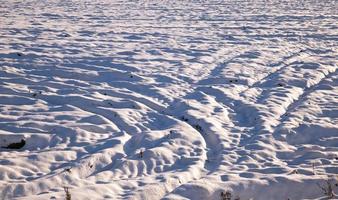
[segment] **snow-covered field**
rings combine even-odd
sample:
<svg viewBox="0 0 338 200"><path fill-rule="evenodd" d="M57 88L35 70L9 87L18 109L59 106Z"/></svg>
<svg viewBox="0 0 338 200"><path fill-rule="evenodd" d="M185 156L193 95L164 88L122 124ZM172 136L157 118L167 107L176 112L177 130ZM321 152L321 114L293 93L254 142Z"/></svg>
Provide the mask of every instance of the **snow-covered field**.
<svg viewBox="0 0 338 200"><path fill-rule="evenodd" d="M64 187L68 187L72 199L164 199L225 200L227 191L235 199L276 200L325 199L328 180L334 194L338 192L338 0L314 1L245 1L213 1L191 0L176 1L78 0L3 0L0 4L0 147L0 199L65 199ZM6 148L20 145L24 142L24 147L18 149Z"/></svg>

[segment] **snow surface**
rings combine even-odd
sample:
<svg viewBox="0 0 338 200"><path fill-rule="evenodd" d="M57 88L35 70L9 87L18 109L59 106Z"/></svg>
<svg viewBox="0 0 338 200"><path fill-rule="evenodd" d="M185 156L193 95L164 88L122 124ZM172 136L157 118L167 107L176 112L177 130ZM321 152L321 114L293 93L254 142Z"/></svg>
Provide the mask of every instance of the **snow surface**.
<svg viewBox="0 0 338 200"><path fill-rule="evenodd" d="M71 1L61 0L21 1L0 1L0 147L25 140L23 149L0 149L0 199L65 199L64 187L68 187L73 199L175 199L218 200L227 190L232 194L232 198L270 200L324 199L325 195L320 186L325 188L325 181L330 180L337 195L338 153L338 6L337 0L315 1L215 1L189 0L177 1L75 0Z"/></svg>

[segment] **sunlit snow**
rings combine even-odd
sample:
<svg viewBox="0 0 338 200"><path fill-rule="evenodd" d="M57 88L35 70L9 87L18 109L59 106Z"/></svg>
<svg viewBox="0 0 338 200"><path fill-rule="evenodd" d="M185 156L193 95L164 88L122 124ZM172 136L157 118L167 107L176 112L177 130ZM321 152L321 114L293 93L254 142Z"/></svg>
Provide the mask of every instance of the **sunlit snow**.
<svg viewBox="0 0 338 200"><path fill-rule="evenodd" d="M220 1L184 0L180 1L72 0L53 0L27 1L7 0L0 3L0 199L65 199L67 187L72 199L111 199L220 200L234 199L277 200L324 199L338 194L338 4L337 0L317 1L276 1Z"/></svg>

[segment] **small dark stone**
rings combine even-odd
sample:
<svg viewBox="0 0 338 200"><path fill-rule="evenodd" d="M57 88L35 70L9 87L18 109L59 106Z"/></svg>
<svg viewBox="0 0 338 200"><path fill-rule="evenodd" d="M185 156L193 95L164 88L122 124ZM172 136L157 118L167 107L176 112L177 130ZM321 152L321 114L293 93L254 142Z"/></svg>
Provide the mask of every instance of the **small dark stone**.
<svg viewBox="0 0 338 200"><path fill-rule="evenodd" d="M35 93L33 93L32 96L35 97L38 95Z"/></svg>
<svg viewBox="0 0 338 200"><path fill-rule="evenodd" d="M187 122L189 120L183 116L182 115L181 120Z"/></svg>
<svg viewBox="0 0 338 200"><path fill-rule="evenodd" d="M17 53L17 56L22 56L22 53Z"/></svg>
<svg viewBox="0 0 338 200"><path fill-rule="evenodd" d="M65 168L65 171L70 173L71 172L71 168L67 168L66 170Z"/></svg>
<svg viewBox="0 0 338 200"><path fill-rule="evenodd" d="M194 126L197 131L202 132L202 127L199 125L197 124Z"/></svg>
<svg viewBox="0 0 338 200"><path fill-rule="evenodd" d="M143 154L144 154L143 150L140 150L139 157L142 158L143 158Z"/></svg>
<svg viewBox="0 0 338 200"><path fill-rule="evenodd" d="M7 146L8 147L4 147L2 148L13 149L19 149L23 147L26 143L27 142L23 139L21 139L21 142L17 143L12 143Z"/></svg>

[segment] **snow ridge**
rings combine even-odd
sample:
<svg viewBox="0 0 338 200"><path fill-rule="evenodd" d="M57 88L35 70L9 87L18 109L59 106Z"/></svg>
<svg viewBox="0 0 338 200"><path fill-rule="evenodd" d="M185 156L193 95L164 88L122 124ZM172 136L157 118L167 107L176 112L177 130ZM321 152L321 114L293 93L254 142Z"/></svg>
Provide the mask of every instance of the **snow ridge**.
<svg viewBox="0 0 338 200"><path fill-rule="evenodd" d="M0 9L0 199L65 199L64 187L68 188L73 199L224 199L225 192L230 192L233 199L327 199L321 188L332 182L333 196L338 193L338 173L338 71L337 1L197 1L193 0L175 1L54 1L30 1L13 1L2 3Z"/></svg>

